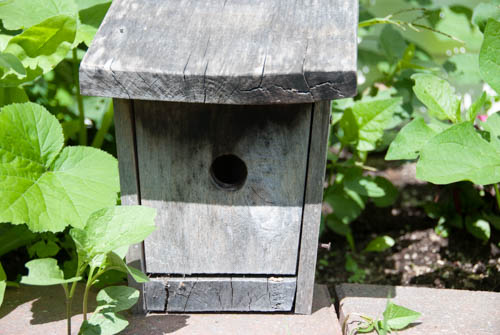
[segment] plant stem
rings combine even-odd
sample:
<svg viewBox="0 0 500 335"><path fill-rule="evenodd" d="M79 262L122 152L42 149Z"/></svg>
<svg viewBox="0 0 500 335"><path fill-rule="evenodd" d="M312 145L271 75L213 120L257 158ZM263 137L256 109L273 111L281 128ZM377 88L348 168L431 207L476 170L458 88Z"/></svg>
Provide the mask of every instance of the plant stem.
<svg viewBox="0 0 500 335"><path fill-rule="evenodd" d="M498 184L494 184L495 193L497 202L497 207L500 212L500 192Z"/></svg>
<svg viewBox="0 0 500 335"><path fill-rule="evenodd" d="M103 120L100 128L94 138L92 143L92 147L98 148L100 149L101 148L104 141L104 138L112 124L114 112L113 108L113 104L112 101L110 101L106 112L103 118Z"/></svg>
<svg viewBox="0 0 500 335"><path fill-rule="evenodd" d="M71 298L67 298L66 301L66 309L67 327L67 335L71 335L71 310L72 300Z"/></svg>
<svg viewBox="0 0 500 335"><path fill-rule="evenodd" d="M96 267L91 267L89 273L88 278L85 289L83 299L83 320L86 321L87 321L87 309L88 303L87 305L88 299L88 294L93 282L93 275L95 268Z"/></svg>
<svg viewBox="0 0 500 335"><path fill-rule="evenodd" d="M79 114L80 127L79 136L79 145L87 145L87 131L85 123L85 116L83 102L83 98L80 92L79 79L79 64L77 54L77 49L76 47L72 50L73 66L73 76L74 84L76 88L76 96Z"/></svg>

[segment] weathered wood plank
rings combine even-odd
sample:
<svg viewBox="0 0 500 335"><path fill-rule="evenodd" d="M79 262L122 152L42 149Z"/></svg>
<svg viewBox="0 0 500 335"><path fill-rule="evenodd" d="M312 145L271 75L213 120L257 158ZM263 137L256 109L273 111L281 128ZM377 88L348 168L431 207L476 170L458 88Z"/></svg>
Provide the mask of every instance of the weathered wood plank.
<svg viewBox="0 0 500 335"><path fill-rule="evenodd" d="M312 105L238 106L135 101L141 197L142 204L159 209L156 220L157 228L145 241L146 266L149 273L186 274L248 274L295 275L296 271L299 237L303 205L307 155ZM248 174L244 185L236 191L223 190L214 183L210 173L210 167L214 158L225 154L233 154L239 157L246 163Z"/></svg>
<svg viewBox="0 0 500 335"><path fill-rule="evenodd" d="M171 278L166 277L162 278L155 278L146 285L148 304L150 309L149 299L154 300L154 308L162 308L168 312L211 312L215 311L224 312L278 312L291 311L296 289L296 279L289 277L274 278L214 277L201 277ZM153 287L151 293L156 297L150 298L149 286ZM168 290L168 299L161 293Z"/></svg>
<svg viewBox="0 0 500 335"><path fill-rule="evenodd" d="M114 0L80 67L80 82L83 95L108 96L132 99L231 104L307 103L355 95L356 86L356 64L358 0L226 0L172 0L168 1L146 0Z"/></svg>
<svg viewBox="0 0 500 335"><path fill-rule="evenodd" d="M329 123L331 106L329 101L314 104L312 120L312 124L305 193L305 199L302 224L298 267L297 284L297 291L295 305L295 313L300 314L310 314L312 305L319 233L319 229L321 217L321 211L325 173L327 144L329 132Z"/></svg>
<svg viewBox="0 0 500 335"><path fill-rule="evenodd" d="M155 280L151 280L144 284L144 294L145 304L148 312L164 312L165 310L167 298L167 289L165 285L162 281Z"/></svg>
<svg viewBox="0 0 500 335"><path fill-rule="evenodd" d="M119 162L119 168L121 195L121 201L122 205L137 205L141 203L140 200L137 171L134 116L132 101L120 99L113 99L114 110L115 132L117 147L117 151ZM127 264L139 269L145 271L144 265L143 242L130 246L126 259ZM143 285L135 282L130 275L128 281L130 286L140 290L140 296L137 304L133 308L133 313L143 313L145 309L143 295Z"/></svg>

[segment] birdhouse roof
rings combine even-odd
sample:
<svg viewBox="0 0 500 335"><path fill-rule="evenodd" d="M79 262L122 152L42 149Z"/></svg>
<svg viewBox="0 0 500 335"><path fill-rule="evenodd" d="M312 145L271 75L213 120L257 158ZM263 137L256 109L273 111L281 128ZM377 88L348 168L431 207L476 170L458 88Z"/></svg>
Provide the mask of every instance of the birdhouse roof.
<svg viewBox="0 0 500 335"><path fill-rule="evenodd" d="M356 64L358 0L114 0L80 67L81 92L86 95L133 99L206 103L239 104L305 103L353 96L356 90Z"/></svg>

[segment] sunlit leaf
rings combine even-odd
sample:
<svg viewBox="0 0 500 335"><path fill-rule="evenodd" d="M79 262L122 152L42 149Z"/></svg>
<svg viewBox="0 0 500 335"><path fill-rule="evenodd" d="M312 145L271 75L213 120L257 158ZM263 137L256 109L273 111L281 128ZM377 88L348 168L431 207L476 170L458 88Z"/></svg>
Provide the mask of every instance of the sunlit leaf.
<svg viewBox="0 0 500 335"><path fill-rule="evenodd" d="M62 231L66 226L83 227L91 213L107 205L116 204L116 195L119 189L117 162L112 156L97 149L86 147L67 147L62 150L63 138L61 127L56 119L40 105L26 103L9 105L1 109L0 116L0 152L0 190L2 194L0 201L0 222L11 222L15 224L26 223L32 231Z"/></svg>
<svg viewBox="0 0 500 335"><path fill-rule="evenodd" d="M37 259L30 261L25 264L29 271L27 276L22 276L21 283L28 285L47 286L68 283L78 281L82 279L81 277L75 277L67 279L64 279L63 271L59 267L56 260L52 258L45 258L41 259Z"/></svg>

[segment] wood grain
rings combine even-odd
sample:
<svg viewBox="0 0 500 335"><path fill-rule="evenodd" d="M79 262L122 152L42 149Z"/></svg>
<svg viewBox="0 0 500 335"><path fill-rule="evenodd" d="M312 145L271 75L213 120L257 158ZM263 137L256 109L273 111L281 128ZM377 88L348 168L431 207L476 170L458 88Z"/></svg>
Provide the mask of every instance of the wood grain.
<svg viewBox="0 0 500 335"><path fill-rule="evenodd" d="M288 277L265 277L255 278L233 277L196 277L176 278L160 277L152 280L147 286L155 287L151 291L147 291L148 307L163 308L163 311L172 312L277 312L291 311L295 294L296 284L296 279ZM168 300L163 292L168 291Z"/></svg>
<svg viewBox="0 0 500 335"><path fill-rule="evenodd" d="M137 123L137 140L142 204L159 209L156 221L157 229L145 240L146 267L149 273L186 274L244 274L295 275L297 262L299 237L303 205L307 155L312 105L252 106L238 106L135 101L135 111ZM213 160L222 154L233 154L239 157L246 163L248 175L244 185L237 191L223 190L215 184L210 174L210 167Z"/></svg>
<svg viewBox="0 0 500 335"><path fill-rule="evenodd" d="M312 120L312 125L305 191L305 199L301 233L299 259L297 281L297 291L294 311L298 314L311 314L318 243L323 193L323 186L325 177L326 157L327 144L329 132L330 106L330 102L321 102L314 104Z"/></svg>
<svg viewBox="0 0 500 335"><path fill-rule="evenodd" d="M132 101L120 99L113 99L115 131L117 147L117 153L119 162L119 166L121 201L122 205L136 205L140 204L139 183L137 171L137 165L135 147L135 125ZM126 256L126 263L145 272L144 264L143 243L131 245ZM132 309L134 313L145 313L145 308L143 296L143 284L136 283L134 279L129 275L128 280L129 286L136 288L140 291L139 301Z"/></svg>
<svg viewBox="0 0 500 335"><path fill-rule="evenodd" d="M164 0L114 0L80 67L81 92L86 95L115 97L131 99L230 104L308 103L352 96L356 90L356 65L358 0Z"/></svg>

